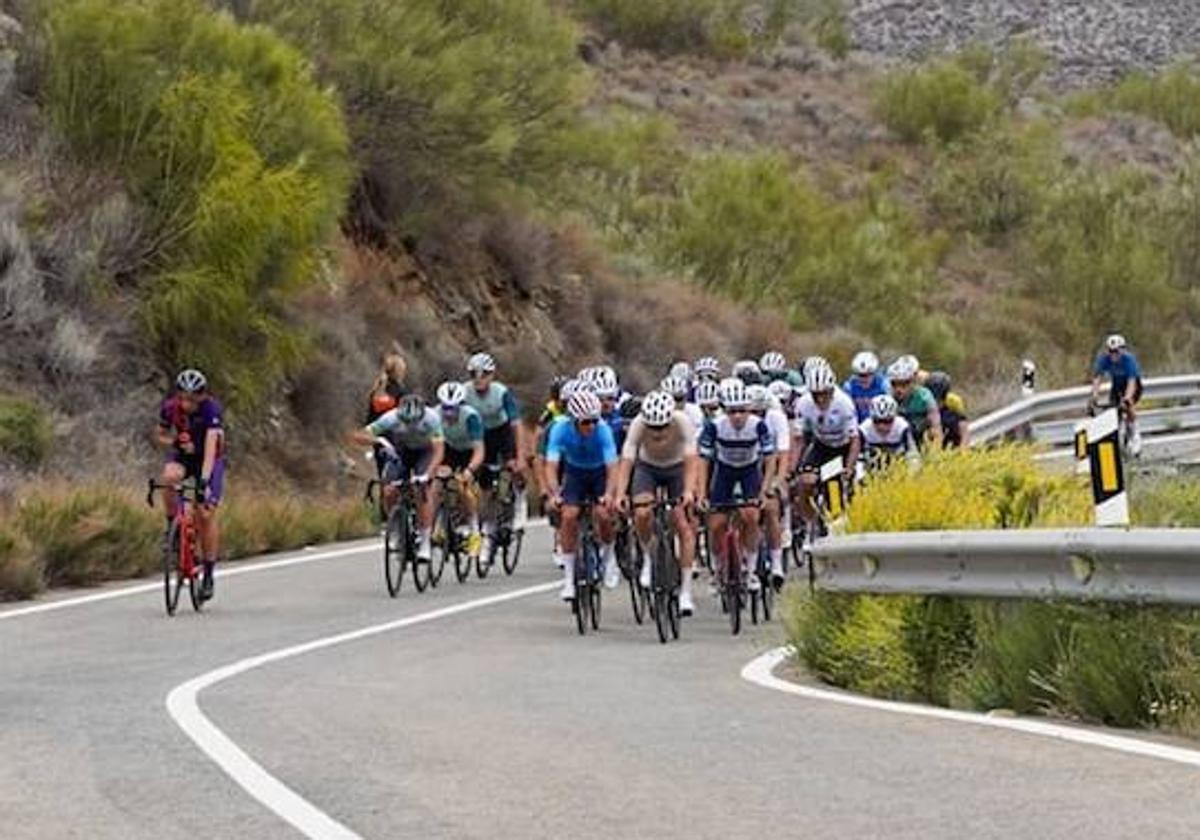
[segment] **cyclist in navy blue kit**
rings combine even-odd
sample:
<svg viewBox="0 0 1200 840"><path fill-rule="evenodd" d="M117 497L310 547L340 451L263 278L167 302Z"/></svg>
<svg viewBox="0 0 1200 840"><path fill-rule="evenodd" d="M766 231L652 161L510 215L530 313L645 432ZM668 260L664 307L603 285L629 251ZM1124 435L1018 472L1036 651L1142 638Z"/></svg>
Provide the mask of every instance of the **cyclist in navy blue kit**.
<svg viewBox="0 0 1200 840"><path fill-rule="evenodd" d="M1112 334L1106 338L1104 351L1099 354L1094 364L1091 400L1093 405L1099 405L1099 392L1106 378L1111 380L1109 407L1123 407L1129 432L1130 449L1136 456L1141 450L1141 437L1136 425L1136 405L1141 399L1143 387L1141 370L1135 356L1128 350L1125 338L1119 334Z"/></svg>

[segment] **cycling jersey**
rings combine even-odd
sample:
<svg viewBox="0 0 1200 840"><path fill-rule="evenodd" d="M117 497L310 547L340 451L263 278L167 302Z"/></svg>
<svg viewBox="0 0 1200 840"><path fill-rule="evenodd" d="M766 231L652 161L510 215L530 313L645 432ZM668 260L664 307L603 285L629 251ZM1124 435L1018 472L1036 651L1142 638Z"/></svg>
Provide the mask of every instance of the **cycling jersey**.
<svg viewBox="0 0 1200 840"><path fill-rule="evenodd" d="M557 420L563 417L565 413L564 409L558 402L550 401L546 405L538 421L538 425L541 431L537 445L537 455L544 458L549 437L549 430Z"/></svg>
<svg viewBox="0 0 1200 840"><path fill-rule="evenodd" d="M617 456L614 434L606 422L601 421L596 424L591 434L582 434L575 421L565 417L551 425L545 460L551 463L564 463L567 469L593 471L615 463Z"/></svg>
<svg viewBox="0 0 1200 840"><path fill-rule="evenodd" d="M452 422L447 419L447 415L443 411L441 418L443 429L443 435L447 447L452 450L469 451L484 441L484 433L482 421L478 413L471 407L464 405L458 408L456 417Z"/></svg>
<svg viewBox="0 0 1200 840"><path fill-rule="evenodd" d="M702 430L706 420L706 416L700 406L692 402L685 402L682 409L686 417L691 424L695 440L698 441Z"/></svg>
<svg viewBox="0 0 1200 840"><path fill-rule="evenodd" d="M620 450L624 443L628 428L628 422L620 413L618 409L614 406L613 410L607 414L603 414L601 419L608 424L613 434L616 448Z"/></svg>
<svg viewBox="0 0 1200 840"><path fill-rule="evenodd" d="M699 439L699 451L702 456L720 466L739 469L758 465L763 457L775 453L775 442L766 420L751 416L740 429L734 426L732 420L726 415L714 421L706 421Z"/></svg>
<svg viewBox="0 0 1200 840"><path fill-rule="evenodd" d="M929 427L928 413L931 408L937 408L936 398L925 386L913 385L907 398L902 401L898 399L900 416L907 420L912 429L914 437L918 443L922 442Z"/></svg>
<svg viewBox="0 0 1200 840"><path fill-rule="evenodd" d="M1122 398L1130 381L1140 382L1142 378L1142 373L1135 356L1127 351L1124 351L1115 359L1107 353L1102 353L1097 357L1094 367L1094 375L1099 376L1106 376L1110 378L1112 383L1112 401L1115 405Z"/></svg>
<svg viewBox="0 0 1200 840"><path fill-rule="evenodd" d="M772 398L774 405L768 409L763 419L767 422L772 434L775 452L781 454L790 452L791 446L791 424L784 410L778 406L778 400Z"/></svg>
<svg viewBox="0 0 1200 840"><path fill-rule="evenodd" d="M411 450L422 450L431 447L435 442L442 441L444 436L442 422L438 411L427 407L422 417L413 423L405 423L401 421L398 409L393 409L380 416L377 420L367 426L367 430L373 435L390 439L398 447Z"/></svg>
<svg viewBox="0 0 1200 840"><path fill-rule="evenodd" d="M945 448L953 448L962 446L962 426L967 420L964 400L955 391L947 394L944 404L940 405L940 415L943 432L943 444Z"/></svg>
<svg viewBox="0 0 1200 840"><path fill-rule="evenodd" d="M869 454L874 451L882 451L893 454L915 452L916 446L910 424L902 417L898 417L888 426L879 426L871 419L861 422L859 429L865 451Z"/></svg>
<svg viewBox="0 0 1200 840"><path fill-rule="evenodd" d="M876 373L868 384L864 385L858 376L852 376L844 383L843 388L854 402L859 423L870 418L870 410L871 402L875 397L891 393L886 379L882 374Z"/></svg>
<svg viewBox="0 0 1200 840"><path fill-rule="evenodd" d="M216 458L222 458L224 454L223 419L223 410L219 402L211 396L205 397L199 401L195 410L190 414L186 413L178 396L174 394L164 399L160 406L159 419L160 427L164 429L173 429L177 435L173 459L185 464L192 462L197 466L203 464L207 442L207 432L214 429L221 433L218 436ZM194 454L185 453L180 447L180 443L189 438L194 446Z"/></svg>
<svg viewBox="0 0 1200 840"><path fill-rule="evenodd" d="M858 420L853 400L841 389L835 388L831 399L827 407L822 409L817 405L811 394L804 394L797 403L796 422L802 429L805 436L813 439L825 446L836 449L847 445L856 432Z"/></svg>
<svg viewBox="0 0 1200 840"><path fill-rule="evenodd" d="M698 451L694 427L683 411L676 411L670 423L663 428L650 428L640 416L630 424L622 451L622 457L627 460L644 463L656 468L668 468L682 464L687 457L695 456Z"/></svg>
<svg viewBox="0 0 1200 840"><path fill-rule="evenodd" d="M519 421L520 413L518 405L511 391L501 383L493 382L482 392L478 391L472 382L464 382L464 386L467 390L466 404L475 409L481 417L485 430L493 430Z"/></svg>

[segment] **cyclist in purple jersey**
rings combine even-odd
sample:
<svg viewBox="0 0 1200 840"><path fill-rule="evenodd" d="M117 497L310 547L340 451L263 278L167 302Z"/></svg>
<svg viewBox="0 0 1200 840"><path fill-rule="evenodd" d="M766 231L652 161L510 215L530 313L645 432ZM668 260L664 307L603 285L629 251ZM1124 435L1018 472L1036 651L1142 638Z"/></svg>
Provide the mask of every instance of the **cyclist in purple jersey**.
<svg viewBox="0 0 1200 840"><path fill-rule="evenodd" d="M220 535L217 510L223 495L225 466L223 417L220 403L208 393L207 379L198 370L188 369L177 375L174 392L160 404L157 443L167 452L159 482L173 486L188 478L194 478L198 481L200 503L197 514L203 575L201 596L207 600L213 596L213 571L220 552ZM168 522L175 516L176 494L168 490L163 492Z"/></svg>

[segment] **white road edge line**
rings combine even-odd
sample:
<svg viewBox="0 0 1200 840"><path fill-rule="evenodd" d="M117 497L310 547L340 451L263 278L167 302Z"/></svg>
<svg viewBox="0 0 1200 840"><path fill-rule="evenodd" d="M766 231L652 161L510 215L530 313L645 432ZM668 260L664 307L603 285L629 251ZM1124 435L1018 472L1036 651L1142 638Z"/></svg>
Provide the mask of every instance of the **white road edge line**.
<svg viewBox="0 0 1200 840"><path fill-rule="evenodd" d="M198 705L197 696L204 689L262 666L315 651L513 600L551 591L561 584L555 581L469 601L404 618L322 638L241 660L198 676L172 689L165 700L168 713L185 734L225 773L252 797L304 835L315 840L361 840L360 836L319 809L269 773L240 748L203 714Z"/></svg>
<svg viewBox="0 0 1200 840"><path fill-rule="evenodd" d="M883 700L796 684L775 676L773 670L789 656L788 647L777 647L749 662L741 671L741 678L759 686L811 699L862 708L1008 730L1192 766L1200 768L1200 751L1026 718L1004 717L894 701Z"/></svg>
<svg viewBox="0 0 1200 840"><path fill-rule="evenodd" d="M371 550L377 547L377 542L372 538L366 538L346 547L317 552L313 547L302 549L303 553L274 560L238 562L234 565L218 569L216 575L218 579L272 570L343 557ZM0 609L0 621L87 605L161 590L163 585L161 581L122 587L82 596L46 602L13 609ZM528 521L526 528L549 527L545 519L537 519Z"/></svg>

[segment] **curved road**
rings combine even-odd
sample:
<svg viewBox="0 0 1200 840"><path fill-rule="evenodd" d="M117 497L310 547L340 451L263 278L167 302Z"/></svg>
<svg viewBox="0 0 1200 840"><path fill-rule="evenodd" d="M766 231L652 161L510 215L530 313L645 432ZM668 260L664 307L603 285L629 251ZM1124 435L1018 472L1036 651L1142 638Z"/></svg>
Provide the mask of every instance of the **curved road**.
<svg viewBox="0 0 1200 840"><path fill-rule="evenodd" d="M578 638L555 592L540 592L313 650L235 675L198 695L202 712L262 767L339 823L366 838L739 838L765 835L842 838L1192 838L1200 831L1196 768L1004 731L828 704L765 690L740 679L742 665L779 640L776 626L734 640L711 600L701 597L701 614L685 623L682 642L661 647L648 627L634 627L623 589L607 600L601 635ZM299 833L238 786L189 739L168 713L164 700L180 683L249 657L549 581L548 533L541 529L516 575L458 586L449 570L439 590L419 596L408 589L394 602L384 594L376 544L303 564L242 571L219 581L218 598L204 615L165 620L157 590L32 613L19 606L0 609L0 837L16 838L288 838Z"/></svg>

